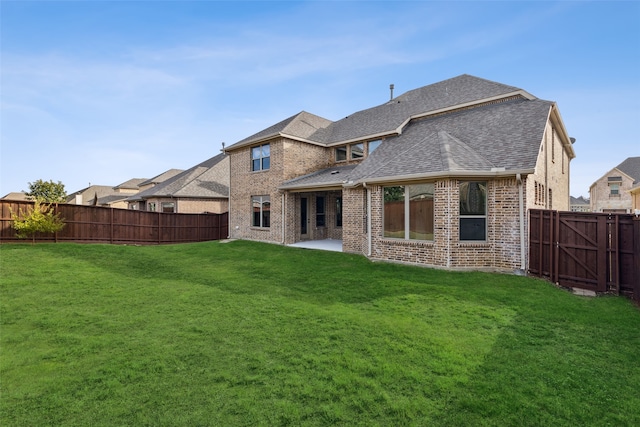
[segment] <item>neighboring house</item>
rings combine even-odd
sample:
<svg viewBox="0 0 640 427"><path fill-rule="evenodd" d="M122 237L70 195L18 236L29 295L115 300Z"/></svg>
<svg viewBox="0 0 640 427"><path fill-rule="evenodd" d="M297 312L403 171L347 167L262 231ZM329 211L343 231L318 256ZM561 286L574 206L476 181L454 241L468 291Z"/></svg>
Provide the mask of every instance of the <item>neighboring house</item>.
<svg viewBox="0 0 640 427"><path fill-rule="evenodd" d="M20 201L24 201L29 200L25 192L11 192L1 198L4 200Z"/></svg>
<svg viewBox="0 0 640 427"><path fill-rule="evenodd" d="M135 193L144 191L171 178L180 173L184 171L180 169L170 169L150 179L146 180L142 182L138 185L138 190L140 190Z"/></svg>
<svg viewBox="0 0 640 427"><path fill-rule="evenodd" d="M143 178L135 178L127 181L114 187L101 185L92 185L81 190L74 192L67 196L67 203L73 204L109 207L123 209L127 209L128 205L126 199L139 191L138 185L147 180Z"/></svg>
<svg viewBox="0 0 640 427"><path fill-rule="evenodd" d="M637 187L640 183L640 157L629 157L604 175L592 184L590 188L591 211L596 212L630 213L633 208L633 199L635 196L637 204Z"/></svg>
<svg viewBox="0 0 640 427"><path fill-rule="evenodd" d="M555 102L541 100L521 89L467 75L457 77L407 92L381 105L361 111L335 122L304 112L295 115L228 147L231 172L229 210L230 237L288 244L305 240L341 239L344 252L361 253L371 258L456 269L526 270L528 243L528 208L569 210L569 164L575 153Z"/></svg>
<svg viewBox="0 0 640 427"><path fill-rule="evenodd" d="M632 198L632 207L633 211L636 215L640 215L640 182L638 182L638 183L634 185L630 191L630 194Z"/></svg>
<svg viewBox="0 0 640 427"><path fill-rule="evenodd" d="M590 203L589 199L586 199L582 196L577 197L570 196L570 211L575 212L590 212Z"/></svg>
<svg viewBox="0 0 640 427"><path fill-rule="evenodd" d="M229 157L222 153L187 170L181 172L153 186L130 197L127 200L131 209L164 212L189 213L201 213L205 212L216 213L227 212L229 188Z"/></svg>

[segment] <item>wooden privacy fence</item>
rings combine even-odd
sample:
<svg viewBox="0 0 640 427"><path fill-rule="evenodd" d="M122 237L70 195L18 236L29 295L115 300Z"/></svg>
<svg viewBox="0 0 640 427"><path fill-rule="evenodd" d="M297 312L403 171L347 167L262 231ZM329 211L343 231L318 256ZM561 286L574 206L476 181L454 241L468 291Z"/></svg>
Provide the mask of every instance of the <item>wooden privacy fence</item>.
<svg viewBox="0 0 640 427"><path fill-rule="evenodd" d="M562 212L550 210L530 210L529 274L546 278L562 286L589 290L600 293L611 292L628 296L640 301L640 218L626 214Z"/></svg>
<svg viewBox="0 0 640 427"><path fill-rule="evenodd" d="M127 244L161 244L195 242L226 239L228 235L228 213L218 214L194 214L150 212L102 207L65 204L54 205L55 212L64 220L65 226L62 231L54 234L36 235L36 242L73 242ZM30 202L0 200L0 242L13 242L24 241L17 238L11 224L11 211L18 213L20 209L25 210L34 204Z"/></svg>

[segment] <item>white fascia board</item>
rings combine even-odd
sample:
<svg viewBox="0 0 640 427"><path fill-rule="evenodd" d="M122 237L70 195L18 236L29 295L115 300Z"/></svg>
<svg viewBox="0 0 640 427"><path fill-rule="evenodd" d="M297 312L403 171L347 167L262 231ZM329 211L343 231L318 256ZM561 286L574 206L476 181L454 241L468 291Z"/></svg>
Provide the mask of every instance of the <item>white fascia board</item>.
<svg viewBox="0 0 640 427"><path fill-rule="evenodd" d="M509 177L514 177L518 174L525 176L534 173L534 169L524 169L520 170L490 170L468 171L455 171L437 172L422 174L403 175L383 177L379 177L368 179L362 179L357 181L345 183L344 187L355 187L360 185L377 184L395 184L444 178L486 178Z"/></svg>
<svg viewBox="0 0 640 427"><path fill-rule="evenodd" d="M571 159L575 158L576 156L570 137L568 134L559 110L557 105L554 101L551 110L551 119L556 122L557 127L556 128L559 132L561 138L563 142L563 144L567 150Z"/></svg>

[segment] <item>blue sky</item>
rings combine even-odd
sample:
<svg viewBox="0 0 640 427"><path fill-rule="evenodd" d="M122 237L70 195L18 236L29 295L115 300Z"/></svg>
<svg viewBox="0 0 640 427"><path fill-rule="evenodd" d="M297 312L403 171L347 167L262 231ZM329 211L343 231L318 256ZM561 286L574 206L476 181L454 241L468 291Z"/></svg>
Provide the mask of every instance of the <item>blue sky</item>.
<svg viewBox="0 0 640 427"><path fill-rule="evenodd" d="M131 178L150 178L172 168L186 169L219 153L222 141L229 145L303 110L334 120L389 100L389 83L395 84L395 95L465 73L522 88L537 97L557 102L569 134L576 139L576 157L571 164L571 194L588 196L589 184L628 157L640 155L640 2L522 1L303 2L131 1L40 1L0 1L1 35L0 196L12 191L28 190L28 183L39 179L61 181L69 194L90 184L117 185Z"/></svg>

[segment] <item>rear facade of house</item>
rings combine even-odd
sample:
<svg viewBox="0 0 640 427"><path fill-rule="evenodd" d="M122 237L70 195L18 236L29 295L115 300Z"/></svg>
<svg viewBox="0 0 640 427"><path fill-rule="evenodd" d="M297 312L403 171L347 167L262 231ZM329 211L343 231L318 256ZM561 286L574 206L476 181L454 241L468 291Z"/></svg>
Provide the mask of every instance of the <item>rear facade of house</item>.
<svg viewBox="0 0 640 427"><path fill-rule="evenodd" d="M555 103L538 99L521 89L466 75L410 91L376 107L360 111L334 122L303 111L227 148L230 160L229 237L288 244L306 240L342 239L343 251L363 254L373 259L401 262L454 269L526 270L528 229L527 210L533 208L569 209L569 164L575 153Z"/></svg>

